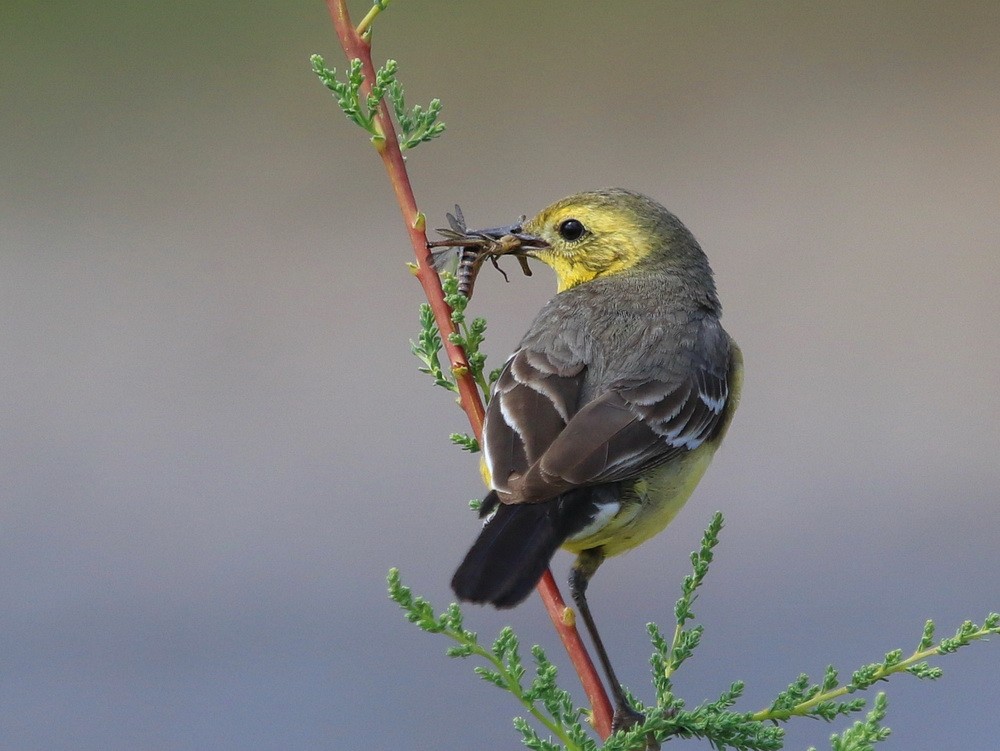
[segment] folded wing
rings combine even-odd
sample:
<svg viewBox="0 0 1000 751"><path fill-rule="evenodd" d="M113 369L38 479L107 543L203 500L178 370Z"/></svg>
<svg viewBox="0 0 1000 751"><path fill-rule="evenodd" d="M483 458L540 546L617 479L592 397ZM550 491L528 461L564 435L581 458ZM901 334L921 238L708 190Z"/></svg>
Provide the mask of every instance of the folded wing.
<svg viewBox="0 0 1000 751"><path fill-rule="evenodd" d="M710 438L722 422L729 394L730 345L728 337L717 327L703 327L693 332L692 345L679 350L670 361L652 369L652 376L613 379L587 402L580 404L587 385L587 369L582 362L560 362L545 353L525 348L515 353L503 371L489 406L484 434L484 449L495 487L503 503L535 503L551 499L572 488L629 480L687 451L693 450Z"/></svg>

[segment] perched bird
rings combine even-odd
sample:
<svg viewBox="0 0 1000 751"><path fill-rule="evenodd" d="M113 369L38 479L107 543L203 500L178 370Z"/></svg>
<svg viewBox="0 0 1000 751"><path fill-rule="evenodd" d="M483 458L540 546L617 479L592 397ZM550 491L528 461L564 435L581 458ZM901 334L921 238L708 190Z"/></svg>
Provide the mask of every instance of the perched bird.
<svg viewBox="0 0 1000 751"><path fill-rule="evenodd" d="M721 309L708 260L694 237L674 215L646 196L620 188L575 194L556 203L518 227L508 251L542 261L557 273L558 293L537 316L495 383L485 418L482 448L492 487L480 510L490 517L453 577L452 587L461 600L512 608L529 596L560 546L577 555L570 574L571 595L591 636L615 698L615 728L630 726L641 718L628 705L598 633L586 599L587 584L605 558L625 552L660 532L674 518L701 478L725 434L739 400L742 372L741 351L720 324Z"/></svg>

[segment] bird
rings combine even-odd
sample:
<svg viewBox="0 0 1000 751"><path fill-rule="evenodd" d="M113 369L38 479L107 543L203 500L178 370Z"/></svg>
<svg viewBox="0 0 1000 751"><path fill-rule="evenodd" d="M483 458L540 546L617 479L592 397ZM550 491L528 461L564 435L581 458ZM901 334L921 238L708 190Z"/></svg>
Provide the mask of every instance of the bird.
<svg viewBox="0 0 1000 751"><path fill-rule="evenodd" d="M721 307L708 259L691 232L665 207L643 194L619 188L576 193L549 206L508 234L506 252L541 261L555 272L558 292L540 311L495 381L486 410L481 447L490 489L479 507L485 523L454 575L450 585L460 600L510 609L528 598L560 547L576 555L569 576L570 593L590 635L614 699L613 730L630 727L643 718L628 703L599 634L586 597L588 583L605 560L634 548L665 529L689 498L726 433L739 402L743 373L742 352L720 323Z"/></svg>

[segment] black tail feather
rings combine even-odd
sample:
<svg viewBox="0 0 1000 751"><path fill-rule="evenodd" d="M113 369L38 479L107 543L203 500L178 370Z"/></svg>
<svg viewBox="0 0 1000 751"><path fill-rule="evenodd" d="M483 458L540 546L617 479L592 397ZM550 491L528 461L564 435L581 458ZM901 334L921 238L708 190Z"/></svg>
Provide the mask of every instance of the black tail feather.
<svg viewBox="0 0 1000 751"><path fill-rule="evenodd" d="M596 511L598 502L617 498L619 488L615 485L575 490L553 500L539 503L499 504L494 491L484 501L484 507L498 506L495 515L486 524L453 577L451 585L459 599L479 603L488 603L500 608L514 607L524 600L536 586L556 551L570 535L584 528Z"/></svg>
<svg viewBox="0 0 1000 751"><path fill-rule="evenodd" d="M451 582L453 590L460 599L478 603L490 603L497 607L512 607L520 603L530 594L547 567L552 557L566 537L557 533L552 502L537 504L500 505L495 516L487 523L456 572Z"/></svg>

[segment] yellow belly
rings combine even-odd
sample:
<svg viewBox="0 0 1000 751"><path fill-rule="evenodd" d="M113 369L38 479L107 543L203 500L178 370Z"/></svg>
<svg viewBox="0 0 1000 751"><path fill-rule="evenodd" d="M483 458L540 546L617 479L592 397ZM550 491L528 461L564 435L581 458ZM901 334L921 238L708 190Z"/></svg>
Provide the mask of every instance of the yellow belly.
<svg viewBox="0 0 1000 751"><path fill-rule="evenodd" d="M562 548L574 553L599 547L605 556L617 555L637 546L662 531L673 519L691 495L710 463L718 443L711 441L688 453L657 468L624 488L621 508L605 525L584 537L568 540Z"/></svg>
<svg viewBox="0 0 1000 751"><path fill-rule="evenodd" d="M562 547L574 554L600 547L604 556L613 556L631 549L659 533L670 523L686 502L701 479L723 439L740 400L743 380L743 356L738 346L730 338L732 357L729 374L729 392L722 423L714 436L697 448L653 470L623 489L621 509L602 526L579 537L568 540Z"/></svg>

